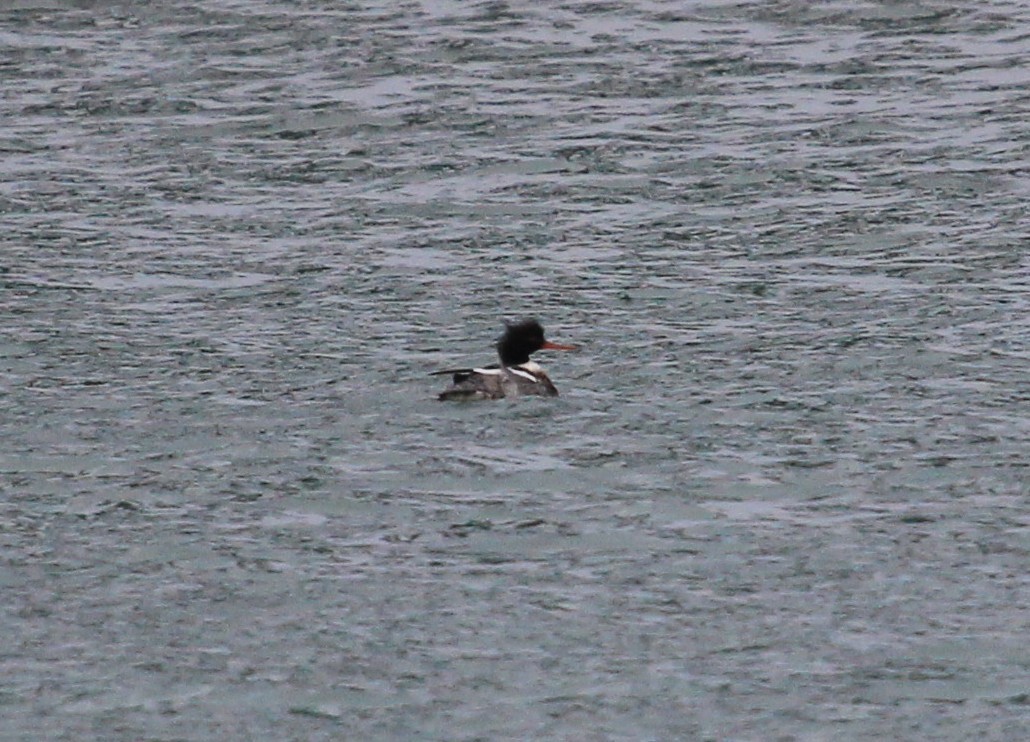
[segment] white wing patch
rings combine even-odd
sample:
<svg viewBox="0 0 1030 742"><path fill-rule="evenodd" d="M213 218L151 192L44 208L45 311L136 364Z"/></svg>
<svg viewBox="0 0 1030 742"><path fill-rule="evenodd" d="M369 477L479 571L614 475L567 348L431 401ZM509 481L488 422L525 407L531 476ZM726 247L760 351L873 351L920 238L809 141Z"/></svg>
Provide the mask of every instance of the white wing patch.
<svg viewBox="0 0 1030 742"><path fill-rule="evenodd" d="M514 374L524 378L532 382L537 382L538 378L529 370L525 367L529 364L524 364L520 367L509 367L509 371Z"/></svg>
<svg viewBox="0 0 1030 742"><path fill-rule="evenodd" d="M506 371L511 373L528 381L536 383L540 381L539 376L542 372L542 368L536 362L531 361L517 366L512 366L505 369L497 368L473 368L472 372L476 374L487 376L500 376Z"/></svg>

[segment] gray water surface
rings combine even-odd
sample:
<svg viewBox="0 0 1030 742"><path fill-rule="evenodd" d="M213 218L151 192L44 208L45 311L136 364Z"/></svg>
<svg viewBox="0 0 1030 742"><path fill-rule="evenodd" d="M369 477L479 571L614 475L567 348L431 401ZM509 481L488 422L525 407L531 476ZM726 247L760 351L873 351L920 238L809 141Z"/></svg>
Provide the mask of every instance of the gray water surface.
<svg viewBox="0 0 1030 742"><path fill-rule="evenodd" d="M1024 739L1030 737L1030 484L1030 125L1030 9L1021 2L380 2L180 2L155 3L20 2L0 12L0 215L0 540L0 739L144 740L491 739L652 740ZM441 405L434 369L489 362L502 319L537 315L555 340L581 345L579 353L539 354L563 397Z"/></svg>

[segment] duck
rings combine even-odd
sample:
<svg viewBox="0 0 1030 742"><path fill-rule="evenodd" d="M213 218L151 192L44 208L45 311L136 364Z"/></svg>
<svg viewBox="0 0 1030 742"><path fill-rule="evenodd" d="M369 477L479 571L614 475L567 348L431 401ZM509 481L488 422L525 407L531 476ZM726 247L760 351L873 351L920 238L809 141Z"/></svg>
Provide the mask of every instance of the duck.
<svg viewBox="0 0 1030 742"><path fill-rule="evenodd" d="M433 372L433 375L452 375L452 385L437 395L439 400L499 399L526 396L558 397L559 393L554 384L540 365L531 359L531 355L541 350L574 351L577 346L552 342L546 339L544 328L536 319L529 318L513 323L505 323L505 330L496 343L499 363L475 368L450 369Z"/></svg>

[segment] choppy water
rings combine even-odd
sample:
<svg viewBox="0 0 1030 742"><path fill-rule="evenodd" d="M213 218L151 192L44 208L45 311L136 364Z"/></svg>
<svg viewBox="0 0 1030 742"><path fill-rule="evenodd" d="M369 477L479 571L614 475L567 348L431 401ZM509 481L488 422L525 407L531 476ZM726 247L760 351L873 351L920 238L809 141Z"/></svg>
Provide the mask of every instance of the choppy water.
<svg viewBox="0 0 1030 742"><path fill-rule="evenodd" d="M818 3L529 2L266 2L20 2L0 13L1 305L0 462L2 560L0 735L3 739L1021 739L1030 735L1028 468L1030 433L1030 157L1030 11L1023 2ZM531 314L582 352L541 357L564 395L560 399L443 406L428 369L488 360L501 320Z"/></svg>

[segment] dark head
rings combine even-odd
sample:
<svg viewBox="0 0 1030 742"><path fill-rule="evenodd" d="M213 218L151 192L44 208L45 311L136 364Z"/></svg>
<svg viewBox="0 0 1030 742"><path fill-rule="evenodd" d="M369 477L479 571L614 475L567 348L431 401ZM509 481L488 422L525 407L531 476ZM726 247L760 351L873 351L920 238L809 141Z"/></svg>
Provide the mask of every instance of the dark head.
<svg viewBox="0 0 1030 742"><path fill-rule="evenodd" d="M503 366L513 366L528 362L532 353L542 349L567 350L574 350L575 346L563 345L546 341L543 327L534 319L526 319L513 324L506 324L506 330L497 343L497 351Z"/></svg>

